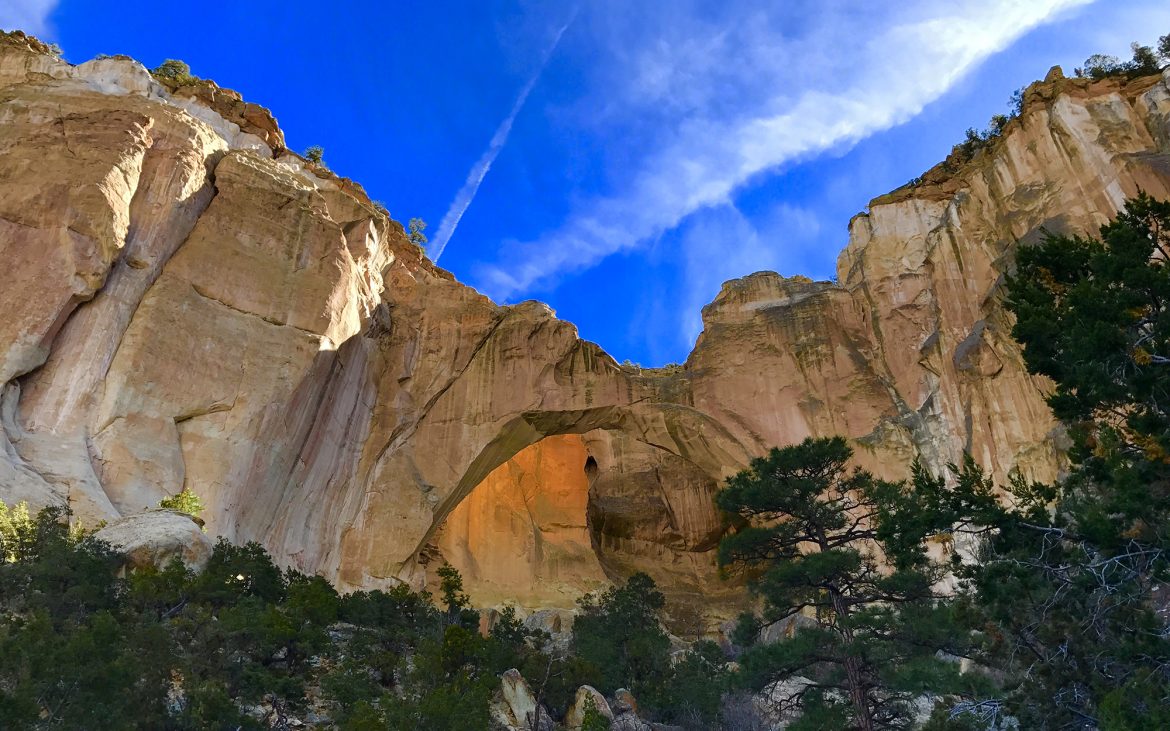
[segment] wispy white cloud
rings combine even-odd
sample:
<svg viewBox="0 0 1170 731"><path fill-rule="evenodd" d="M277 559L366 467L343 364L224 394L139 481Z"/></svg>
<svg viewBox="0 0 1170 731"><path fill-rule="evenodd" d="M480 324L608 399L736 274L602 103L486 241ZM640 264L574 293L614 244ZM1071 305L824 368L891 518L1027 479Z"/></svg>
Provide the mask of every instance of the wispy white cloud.
<svg viewBox="0 0 1170 731"><path fill-rule="evenodd" d="M52 33L49 21L50 16L59 4L59 0L3 0L0 4L0 28L7 30L20 30L39 37L51 37Z"/></svg>
<svg viewBox="0 0 1170 731"><path fill-rule="evenodd" d="M463 216L475 197L490 168L506 143L514 123L560 42L576 15L575 10L569 20L559 29L536 70L530 77L517 97L509 113L497 128L485 151L471 169L463 185L459 190L441 221L427 252L433 261L437 262L448 244Z"/></svg>
<svg viewBox="0 0 1170 731"><path fill-rule="evenodd" d="M926 0L866 4L841 0L805 4L804 15L784 9L773 15L775 3L747 3L728 18L692 17L674 7L653 26L659 35L642 44L619 32L608 40L621 46L596 108L606 124L628 131L630 160L623 183L602 195L583 198L562 226L532 242L508 242L502 263L478 268L475 282L492 296L506 301L573 271L590 267L606 256L654 240L700 210L732 202L736 192L766 172L831 149L846 146L912 118L984 60L1035 27L1091 0L959 0L942 3ZM624 25L612 22L602 32ZM606 10L621 13L620 4Z"/></svg>

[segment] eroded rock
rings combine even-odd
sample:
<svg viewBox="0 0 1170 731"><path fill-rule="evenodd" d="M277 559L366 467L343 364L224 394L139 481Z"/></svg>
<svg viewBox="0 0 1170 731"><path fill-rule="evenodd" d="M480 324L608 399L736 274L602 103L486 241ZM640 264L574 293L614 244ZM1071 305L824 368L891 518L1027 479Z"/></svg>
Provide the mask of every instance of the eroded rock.
<svg viewBox="0 0 1170 731"><path fill-rule="evenodd" d="M493 723L502 731L552 731L554 723L543 705L539 705L529 686L518 670L510 669L501 675L501 688L493 702L490 710Z"/></svg>

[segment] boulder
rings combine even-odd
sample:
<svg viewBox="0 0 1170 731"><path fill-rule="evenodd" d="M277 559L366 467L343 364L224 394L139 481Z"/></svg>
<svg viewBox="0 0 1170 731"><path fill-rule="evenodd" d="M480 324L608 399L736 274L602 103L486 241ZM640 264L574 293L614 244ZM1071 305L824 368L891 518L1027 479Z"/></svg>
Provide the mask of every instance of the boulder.
<svg viewBox="0 0 1170 731"><path fill-rule="evenodd" d="M630 691L623 688L616 691L611 707L613 714L613 723L610 731L653 731L653 727L638 716L638 704L636 699Z"/></svg>
<svg viewBox="0 0 1170 731"><path fill-rule="evenodd" d="M537 716L538 704L529 686L518 670L510 669L501 675L501 687L492 703L490 711L492 721L495 727L501 731L534 731L533 722ZM539 724L535 731L553 731L554 723L547 710L539 706Z"/></svg>
<svg viewBox="0 0 1170 731"><path fill-rule="evenodd" d="M128 568L151 566L160 568L165 566L175 557L179 557L187 568L198 571L205 567L212 553L213 544L194 517L180 512L162 509L156 509L121 518L98 530L94 537L107 542L125 556Z"/></svg>
<svg viewBox="0 0 1170 731"><path fill-rule="evenodd" d="M612 722L614 719L614 715L608 703L602 694L591 686L583 685L578 689L573 703L565 714L564 725L570 731L576 731L581 729L584 720L588 699L592 699L595 707L600 714Z"/></svg>

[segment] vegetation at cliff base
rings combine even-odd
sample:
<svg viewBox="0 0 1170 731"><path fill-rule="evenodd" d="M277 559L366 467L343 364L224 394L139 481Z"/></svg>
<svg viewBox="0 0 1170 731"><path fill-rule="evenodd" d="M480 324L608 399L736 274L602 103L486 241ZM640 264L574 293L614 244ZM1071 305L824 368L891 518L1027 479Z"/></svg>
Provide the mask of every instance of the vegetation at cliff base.
<svg viewBox="0 0 1170 731"><path fill-rule="evenodd" d="M567 652L553 650L545 633L525 627L510 608L500 613L487 636L479 632L480 614L471 610L458 571L440 568L440 602L405 587L339 595L325 579L279 568L259 544L234 545L220 540L203 572L191 573L177 559L161 569L140 568L120 577L124 558L91 534L71 529L61 508L48 508L33 516L22 505L11 509L0 502L0 718L4 729L212 729L285 728L291 718L315 718L319 728L478 731L489 728L489 706L505 669L518 668L556 718L562 717L580 684L591 683L611 694L623 686L644 692L646 715L689 722L687 729L707 728L717 718L721 682L709 663L723 664L721 651L699 648L710 657L671 664L668 639L658 620L662 596L644 574L583 602L584 613ZM593 728L606 719L590 716Z"/></svg>
<svg viewBox="0 0 1170 731"><path fill-rule="evenodd" d="M463 624L452 624L421 595L402 588L340 595L323 579L277 568L260 546L217 543L207 569L195 576L176 561L162 569L139 569L120 579L116 573L122 561L110 547L87 535L71 532L59 509L47 509L30 519L25 511L0 511L0 701L4 729L223 729L276 727L291 714L306 712L310 688L322 707L331 710L339 728L485 729L488 697L498 682L495 673L522 662L527 634L483 637Z"/></svg>

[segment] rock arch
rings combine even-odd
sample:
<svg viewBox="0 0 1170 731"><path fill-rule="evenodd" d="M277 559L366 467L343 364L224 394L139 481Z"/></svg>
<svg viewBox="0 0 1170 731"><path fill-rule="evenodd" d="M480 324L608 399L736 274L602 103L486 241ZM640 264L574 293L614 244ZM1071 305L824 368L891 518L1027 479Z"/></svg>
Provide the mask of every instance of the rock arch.
<svg viewBox="0 0 1170 731"><path fill-rule="evenodd" d="M644 569L669 589L695 594L718 583L713 551L723 527L712 500L719 482L748 461L747 452L725 429L700 412L671 404L639 404L627 407L605 407L575 412L527 412L510 421L497 437L484 446L435 515L434 521L402 573L417 580L433 549L463 570L473 599L487 603L511 599L527 606L571 606L577 597L606 579L617 580Z"/></svg>
<svg viewBox="0 0 1170 731"><path fill-rule="evenodd" d="M628 436L635 441L687 461L715 480L722 480L747 465L751 457L743 445L720 424L698 410L675 404L641 403L627 406L607 406L575 411L545 412L525 412L505 424L498 436L487 443L471 462L463 476L452 490L439 514L440 520L494 469L525 448L547 437L564 434L583 434L595 431L614 432Z"/></svg>
<svg viewBox="0 0 1170 731"><path fill-rule="evenodd" d="M422 581L418 558L452 510L496 469L522 451L550 436L596 433L614 435L690 465L716 483L749 463L751 451L715 419L685 404L649 401L645 393L648 384L620 383L630 377L604 354L599 358L585 357L594 367L575 371L553 391L545 391L543 399L570 401L600 381L612 379L628 388L616 388L610 383L611 403L580 408L523 410L492 419L489 426L471 430L462 428L466 423L479 421L474 414L463 414L453 419L428 414L411 432L411 438L386 452L370 471L370 489L356 514L355 527L342 536L338 575L344 584L365 585L391 577L418 583ZM452 445L450 430L440 426L458 424L459 439ZM485 361L481 368L498 372L500 362ZM501 377L522 391L535 384L517 384L505 374ZM594 348L574 338L570 348ZM424 454L446 458L424 462L416 458ZM374 574L355 574L373 568Z"/></svg>

